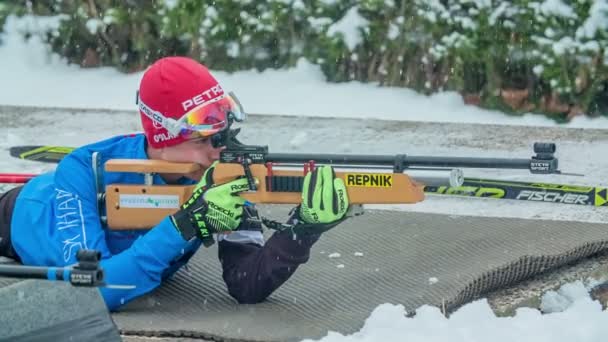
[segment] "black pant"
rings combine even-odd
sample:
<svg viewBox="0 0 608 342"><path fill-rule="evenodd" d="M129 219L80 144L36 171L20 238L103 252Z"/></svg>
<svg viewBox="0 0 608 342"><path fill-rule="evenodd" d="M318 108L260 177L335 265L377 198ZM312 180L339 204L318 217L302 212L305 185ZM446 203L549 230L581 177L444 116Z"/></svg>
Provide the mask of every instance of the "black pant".
<svg viewBox="0 0 608 342"><path fill-rule="evenodd" d="M19 186L8 191L6 193L0 194L0 256L7 257L19 261L20 259L13 248L11 241L11 219L16 199L23 186Z"/></svg>

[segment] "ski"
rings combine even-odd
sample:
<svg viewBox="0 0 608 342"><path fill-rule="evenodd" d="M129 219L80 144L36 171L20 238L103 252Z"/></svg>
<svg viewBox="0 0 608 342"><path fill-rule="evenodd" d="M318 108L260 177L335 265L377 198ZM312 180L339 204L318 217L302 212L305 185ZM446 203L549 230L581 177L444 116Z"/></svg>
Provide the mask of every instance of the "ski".
<svg viewBox="0 0 608 342"><path fill-rule="evenodd" d="M425 192L440 195L452 195L474 197L506 199L521 200L526 201L598 206L608 206L608 191L607 187L583 186L530 182L510 181L495 180L489 179L465 178L462 186L458 187L440 186L429 186L425 187Z"/></svg>
<svg viewBox="0 0 608 342"><path fill-rule="evenodd" d="M31 145L25 146L16 146L10 147L9 151L11 156L21 159L26 160L53 163L57 163L68 154L72 152L75 148L71 147L59 146Z"/></svg>

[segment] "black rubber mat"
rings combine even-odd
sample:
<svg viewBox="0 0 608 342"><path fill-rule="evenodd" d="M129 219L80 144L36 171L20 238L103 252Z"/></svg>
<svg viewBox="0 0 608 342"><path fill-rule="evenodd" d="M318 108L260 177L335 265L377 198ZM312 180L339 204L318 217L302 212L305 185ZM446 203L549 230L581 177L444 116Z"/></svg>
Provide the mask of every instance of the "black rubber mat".
<svg viewBox="0 0 608 342"><path fill-rule="evenodd" d="M191 336L221 340L270 341L292 341L325 336L329 330L346 334L358 331L374 308L383 303L401 303L411 312L424 303L442 307L449 311L482 295L486 291L513 283L527 277L596 253L608 247L608 225L576 222L471 217L368 210L365 215L346 222L328 233L314 246L309 263L301 267L291 279L264 303L252 305L238 305L226 292L215 247L199 251L191 263L189 270L181 270L174 279L155 292L131 303L121 312L112 316L124 333L154 336ZM280 217L277 209L273 207L271 216Z"/></svg>
<svg viewBox="0 0 608 342"><path fill-rule="evenodd" d="M130 303L112 316L119 329L126 335L192 337L221 341L294 341L325 336L330 330L346 334L358 331L373 309L383 303L403 304L410 313L423 304L437 305L449 312L464 304L480 297L487 291L513 284L523 279L608 249L608 225L578 222L474 217L373 210L367 210L364 215L351 219L325 234L313 248L310 261L299 269L290 280L263 303L252 305L240 305L226 293L216 247L200 250L193 258L188 269L181 269L173 279L157 290ZM262 214L274 217L285 217L288 207L261 207ZM19 280L0 278L0 288Z"/></svg>

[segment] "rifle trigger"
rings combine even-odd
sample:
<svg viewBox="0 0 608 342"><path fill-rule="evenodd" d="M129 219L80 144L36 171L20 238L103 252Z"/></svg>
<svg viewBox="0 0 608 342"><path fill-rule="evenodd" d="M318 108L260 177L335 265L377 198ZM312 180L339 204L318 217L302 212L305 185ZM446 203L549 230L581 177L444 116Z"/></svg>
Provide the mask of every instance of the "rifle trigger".
<svg viewBox="0 0 608 342"><path fill-rule="evenodd" d="M304 163L304 174L302 175L306 176L309 172L314 172L315 168L315 164L314 160L309 160L309 161Z"/></svg>

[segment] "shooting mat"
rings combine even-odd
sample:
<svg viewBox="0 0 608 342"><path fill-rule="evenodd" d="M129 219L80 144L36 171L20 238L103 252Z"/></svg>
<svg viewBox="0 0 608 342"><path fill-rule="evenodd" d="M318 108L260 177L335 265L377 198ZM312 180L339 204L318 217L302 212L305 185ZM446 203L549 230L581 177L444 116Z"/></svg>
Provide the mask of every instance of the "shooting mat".
<svg viewBox="0 0 608 342"><path fill-rule="evenodd" d="M295 341L307 338L321 338L331 330L346 334L358 331L373 309L383 303L403 304L410 313L423 304L442 306L449 312L491 290L509 285L528 277L600 252L608 248L608 225L578 222L461 216L377 210L366 210L364 215L350 220L325 234L313 248L309 262L301 267L287 283L261 304L239 306L227 293L222 278L216 247L201 250L193 257L188 270L181 269L173 279L152 293L130 303L112 317L124 335L195 337L225 341ZM285 217L288 207L262 207L261 213L271 217Z"/></svg>

